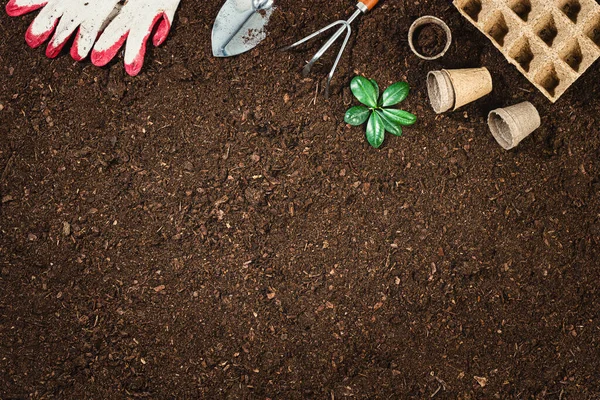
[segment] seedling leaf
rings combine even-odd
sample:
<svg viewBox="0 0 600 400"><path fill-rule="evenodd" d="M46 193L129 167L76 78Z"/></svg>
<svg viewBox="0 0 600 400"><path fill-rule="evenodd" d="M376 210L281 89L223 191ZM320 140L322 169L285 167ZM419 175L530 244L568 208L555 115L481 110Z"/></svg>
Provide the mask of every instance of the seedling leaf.
<svg viewBox="0 0 600 400"><path fill-rule="evenodd" d="M396 123L388 118L384 112L380 109L376 110L375 111L375 112L381 119L383 123L385 130L390 133L396 136L401 136L402 134L402 129L401 125Z"/></svg>
<svg viewBox="0 0 600 400"><path fill-rule="evenodd" d="M377 107L381 106L380 89L377 83L374 79L371 79L370 81L374 87L376 91Z"/></svg>
<svg viewBox="0 0 600 400"><path fill-rule="evenodd" d="M381 146L384 140L385 133L385 129L383 123L381 119L377 113L372 113L367 125L366 133L366 137L368 141L373 147L378 148Z"/></svg>
<svg viewBox="0 0 600 400"><path fill-rule="evenodd" d="M364 106L355 106L346 111L344 121L349 124L353 126L357 126L362 124L366 122L369 117L371 110Z"/></svg>
<svg viewBox="0 0 600 400"><path fill-rule="evenodd" d="M386 118L395 123L404 126L408 126L412 125L417 121L417 117L413 114L403 110L395 109L381 109L382 113L384 114Z"/></svg>
<svg viewBox="0 0 600 400"><path fill-rule="evenodd" d="M369 80L361 76L357 76L352 79L350 87L352 92L357 99L362 103L367 106L373 108L377 107L377 103L378 91Z"/></svg>
<svg viewBox="0 0 600 400"><path fill-rule="evenodd" d="M388 87L384 92L382 96L382 107L386 107L395 105L405 100L408 95L410 90L409 85L405 82L397 82Z"/></svg>

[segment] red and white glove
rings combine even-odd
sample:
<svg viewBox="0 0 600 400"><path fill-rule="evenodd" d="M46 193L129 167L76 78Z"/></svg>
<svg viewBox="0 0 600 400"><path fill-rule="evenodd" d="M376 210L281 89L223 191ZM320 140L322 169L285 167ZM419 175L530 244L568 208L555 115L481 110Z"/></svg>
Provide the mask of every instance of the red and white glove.
<svg viewBox="0 0 600 400"><path fill-rule="evenodd" d="M30 47L35 48L39 46L47 40L54 31L54 35L47 46L46 55L51 58L56 57L75 31L78 30L71 49L71 56L76 60L80 61L88 55L95 41L107 22L119 11L118 0L10 0L6 6L6 11L9 16L19 16L43 8L30 25L25 35L26 41Z"/></svg>
<svg viewBox="0 0 600 400"><path fill-rule="evenodd" d="M153 45L158 46L165 41L169 33L175 13L181 0L128 0L123 6L119 13L107 26L94 46L91 57L94 65L99 66L104 66L115 56L126 40L124 61L126 71L133 76L137 75L141 69L143 64L147 41L157 24L159 24L153 37Z"/></svg>

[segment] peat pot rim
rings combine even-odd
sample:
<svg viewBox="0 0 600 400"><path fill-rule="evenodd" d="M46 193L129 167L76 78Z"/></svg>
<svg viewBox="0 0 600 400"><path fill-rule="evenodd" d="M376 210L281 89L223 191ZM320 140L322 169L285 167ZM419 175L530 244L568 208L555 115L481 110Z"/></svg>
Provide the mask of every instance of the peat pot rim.
<svg viewBox="0 0 600 400"><path fill-rule="evenodd" d="M442 20L434 16L427 15L421 17L414 21L410 27L408 35L408 40L411 51L420 58L426 60L435 60L444 56L449 49L452 42L452 33L450 29L446 23ZM433 56L426 56L421 54L417 51L413 41L415 32L418 28L429 24L433 24L438 26L442 28L446 35L446 43L443 50L439 53Z"/></svg>

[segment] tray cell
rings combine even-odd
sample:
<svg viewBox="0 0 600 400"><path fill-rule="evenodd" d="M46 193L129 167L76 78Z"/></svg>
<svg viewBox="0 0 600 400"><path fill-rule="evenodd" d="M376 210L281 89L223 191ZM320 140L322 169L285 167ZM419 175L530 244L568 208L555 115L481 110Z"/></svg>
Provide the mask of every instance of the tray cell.
<svg viewBox="0 0 600 400"><path fill-rule="evenodd" d="M509 0L508 5L511 10L522 20L526 22L527 21L532 10L532 5L530 0Z"/></svg>
<svg viewBox="0 0 600 400"><path fill-rule="evenodd" d="M535 31L539 38L551 48L558 33L557 27L554 18L552 14L547 14L541 18L541 21L536 25Z"/></svg>
<svg viewBox="0 0 600 400"><path fill-rule="evenodd" d="M509 32L509 28L502 12L498 11L489 19L484 28L485 32L489 34L496 43L501 47L505 46L504 45L505 38Z"/></svg>

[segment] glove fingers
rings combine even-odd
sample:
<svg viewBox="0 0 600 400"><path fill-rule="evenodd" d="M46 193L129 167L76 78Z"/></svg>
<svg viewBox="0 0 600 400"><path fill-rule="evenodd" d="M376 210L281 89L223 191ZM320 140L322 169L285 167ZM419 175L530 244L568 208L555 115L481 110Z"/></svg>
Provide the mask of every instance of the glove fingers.
<svg viewBox="0 0 600 400"><path fill-rule="evenodd" d="M53 19L44 24L42 31L36 20L33 21L26 32L25 37L27 44L32 48L37 48L49 38L58 23L58 18Z"/></svg>
<svg viewBox="0 0 600 400"><path fill-rule="evenodd" d="M80 61L87 57L104 26L114 18L120 8L115 9L115 6L118 2L118 0L102 0L102 3L94 6L91 10L95 13L95 17L89 17L84 19L80 26L70 51L73 60Z"/></svg>
<svg viewBox="0 0 600 400"><path fill-rule="evenodd" d="M42 7L47 4L48 0L10 0L6 5L6 11L9 16L14 17L23 15L29 13L38 9Z"/></svg>
<svg viewBox="0 0 600 400"><path fill-rule="evenodd" d="M59 19L63 13L59 3L54 2L54 4L44 7L35 18L29 27L26 33L26 41L30 47L35 48L39 46L49 38L57 25Z"/></svg>
<svg viewBox="0 0 600 400"><path fill-rule="evenodd" d="M83 28L79 27L70 50L70 54L72 58L76 61L82 61L88 54L91 47L87 42L88 42L87 38L81 33L82 29Z"/></svg>
<svg viewBox="0 0 600 400"><path fill-rule="evenodd" d="M47 48L46 52L46 56L50 58L55 58L60 52L75 30L80 23L78 19L70 18L64 16L60 20L56 28L54 35L50 41Z"/></svg>
<svg viewBox="0 0 600 400"><path fill-rule="evenodd" d="M94 65L99 66L103 66L112 60L122 46L129 34L129 29L127 25L127 17L120 13L108 26L100 36L93 49L91 58Z"/></svg>
<svg viewBox="0 0 600 400"><path fill-rule="evenodd" d="M163 14L159 14L152 19L147 19L139 24L140 29L132 29L128 38L125 51L125 68L128 74L135 77L140 71L143 65L146 50L147 42L157 22L163 18Z"/></svg>
<svg viewBox="0 0 600 400"><path fill-rule="evenodd" d="M98 36L98 30L86 28L85 26L80 26L74 40L71 48L70 53L73 59L77 61L81 61L86 58L89 53L93 47L94 43Z"/></svg>
<svg viewBox="0 0 600 400"><path fill-rule="evenodd" d="M50 43L49 43L45 53L48 58L56 58L59 54L64 46L67 42L69 38L67 36L67 38L61 41L57 41L53 38Z"/></svg>
<svg viewBox="0 0 600 400"><path fill-rule="evenodd" d="M172 24L173 17L175 10L171 10L173 11L168 11L163 13L162 18L159 25L153 37L153 42L154 46L160 46L166 39L170 31Z"/></svg>

